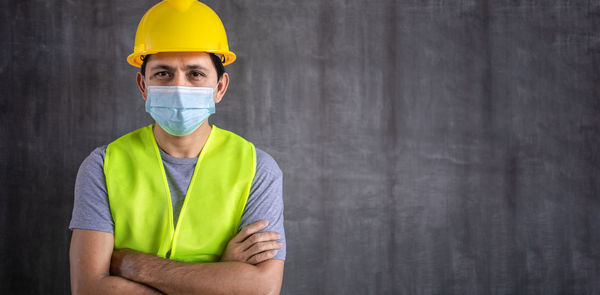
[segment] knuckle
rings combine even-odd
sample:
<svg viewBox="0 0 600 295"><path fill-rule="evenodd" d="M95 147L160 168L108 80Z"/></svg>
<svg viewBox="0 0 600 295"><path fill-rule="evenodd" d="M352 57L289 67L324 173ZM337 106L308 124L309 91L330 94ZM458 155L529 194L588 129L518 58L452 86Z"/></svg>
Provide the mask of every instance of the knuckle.
<svg viewBox="0 0 600 295"><path fill-rule="evenodd" d="M257 264L258 262L255 256L251 258L247 261L247 262L251 264Z"/></svg>
<svg viewBox="0 0 600 295"><path fill-rule="evenodd" d="M277 251L275 250L268 250L270 251L265 251L259 254L260 259L262 260L266 260L271 258L275 255Z"/></svg>
<svg viewBox="0 0 600 295"><path fill-rule="evenodd" d="M257 244L258 251L261 252L266 250L269 249L269 244L267 243L259 243L261 244Z"/></svg>
<svg viewBox="0 0 600 295"><path fill-rule="evenodd" d="M249 237L249 239L250 243L253 244L257 243L259 241L260 235L255 234Z"/></svg>
<svg viewBox="0 0 600 295"><path fill-rule="evenodd" d="M267 252L263 252L261 256L261 261L267 260L271 258L275 255L275 251L265 251Z"/></svg>
<svg viewBox="0 0 600 295"><path fill-rule="evenodd" d="M257 227L253 224L250 225L245 228L248 234L250 234L256 231L255 227L256 228Z"/></svg>
<svg viewBox="0 0 600 295"><path fill-rule="evenodd" d="M262 233L262 239L265 241L273 240L277 239L276 233L272 232L266 232Z"/></svg>
<svg viewBox="0 0 600 295"><path fill-rule="evenodd" d="M248 252L252 254L252 255L257 253L261 251L259 249L260 245L258 244L256 244L254 245L248 249Z"/></svg>
<svg viewBox="0 0 600 295"><path fill-rule="evenodd" d="M264 239L264 233L260 232L255 234L254 235L254 241L255 243L260 242L262 242Z"/></svg>
<svg viewBox="0 0 600 295"><path fill-rule="evenodd" d="M254 264L257 264L265 260L262 256L258 255L257 255L254 260Z"/></svg>
<svg viewBox="0 0 600 295"><path fill-rule="evenodd" d="M267 259L269 259L264 256L264 253L260 253L255 255L252 257L252 264L257 264Z"/></svg>
<svg viewBox="0 0 600 295"><path fill-rule="evenodd" d="M245 256L243 252L238 250L232 253L232 256L235 257L236 260L240 260L245 258Z"/></svg>
<svg viewBox="0 0 600 295"><path fill-rule="evenodd" d="M268 235L267 239L270 240L278 240L280 238L278 233L274 232L269 232Z"/></svg>
<svg viewBox="0 0 600 295"><path fill-rule="evenodd" d="M260 229L261 224L258 222L254 222L256 223L253 223L247 226L250 230L255 231L259 229Z"/></svg>

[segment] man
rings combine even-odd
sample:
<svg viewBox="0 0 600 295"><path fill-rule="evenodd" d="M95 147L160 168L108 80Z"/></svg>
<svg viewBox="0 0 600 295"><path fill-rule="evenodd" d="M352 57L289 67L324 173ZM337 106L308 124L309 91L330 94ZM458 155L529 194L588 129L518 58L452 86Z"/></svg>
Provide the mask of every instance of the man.
<svg viewBox="0 0 600 295"><path fill-rule="evenodd" d="M209 125L208 118L227 91L229 77L223 66L235 61L235 55L229 50L223 25L217 15L205 5L193 0L165 0L146 12L137 30L134 51L128 58L128 63L141 68L136 79L148 112L157 123L129 133L105 146L97 148L83 161L77 176L73 214L70 227L73 231L70 252L72 293L77 294L247 294L278 294L281 286L285 255L285 240L283 227L282 174L275 161L266 153L235 134Z"/></svg>

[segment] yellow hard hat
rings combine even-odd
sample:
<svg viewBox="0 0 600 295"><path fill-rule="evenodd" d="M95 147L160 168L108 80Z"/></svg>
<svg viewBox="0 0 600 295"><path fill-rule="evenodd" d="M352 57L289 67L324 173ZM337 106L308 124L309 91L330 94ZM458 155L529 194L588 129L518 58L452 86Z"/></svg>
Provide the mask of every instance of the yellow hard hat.
<svg viewBox="0 0 600 295"><path fill-rule="evenodd" d="M228 65L236 59L236 55L229 50L225 29L218 15L206 5L195 0L165 0L151 7L142 18L138 26L135 39L134 52L127 57L128 63L136 67L141 67L142 61L142 56L161 52L203 52L214 53L223 57L223 65Z"/></svg>

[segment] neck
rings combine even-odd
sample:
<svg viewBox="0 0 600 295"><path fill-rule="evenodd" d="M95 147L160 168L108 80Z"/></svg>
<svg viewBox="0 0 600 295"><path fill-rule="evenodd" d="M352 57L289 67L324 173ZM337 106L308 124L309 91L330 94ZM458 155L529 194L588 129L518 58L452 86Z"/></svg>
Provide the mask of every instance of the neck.
<svg viewBox="0 0 600 295"><path fill-rule="evenodd" d="M153 129L155 138L158 145L162 150L171 156L179 158L191 158L198 157L208 138L211 131L211 127L209 124L207 119L202 125L189 135L183 136L174 136L168 133L157 124L155 124Z"/></svg>

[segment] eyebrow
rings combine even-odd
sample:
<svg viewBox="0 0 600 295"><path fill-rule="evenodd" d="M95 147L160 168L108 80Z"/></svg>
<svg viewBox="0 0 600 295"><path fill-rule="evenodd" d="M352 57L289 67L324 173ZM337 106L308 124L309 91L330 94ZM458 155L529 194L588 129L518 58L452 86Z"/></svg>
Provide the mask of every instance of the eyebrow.
<svg viewBox="0 0 600 295"><path fill-rule="evenodd" d="M153 66L150 70L153 71L158 69L162 69L172 71L173 69L173 67L167 65L161 64ZM207 68L201 65L189 65L185 66L186 71L187 70L194 69L198 69L206 71L208 70Z"/></svg>
<svg viewBox="0 0 600 295"><path fill-rule="evenodd" d="M170 70L174 69L173 68L167 65L159 65L161 64L153 66L150 70L153 71L159 69Z"/></svg>
<svg viewBox="0 0 600 295"><path fill-rule="evenodd" d="M207 68L201 65L187 65L185 68L189 70L192 69L198 69L206 71L208 70Z"/></svg>

